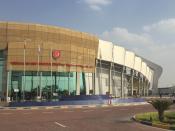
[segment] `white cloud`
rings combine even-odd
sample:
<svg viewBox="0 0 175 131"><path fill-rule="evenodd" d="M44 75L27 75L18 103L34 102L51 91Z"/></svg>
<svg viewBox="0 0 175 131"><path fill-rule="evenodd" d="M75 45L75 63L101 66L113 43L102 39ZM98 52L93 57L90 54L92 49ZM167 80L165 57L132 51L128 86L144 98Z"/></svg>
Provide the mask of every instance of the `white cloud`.
<svg viewBox="0 0 175 131"><path fill-rule="evenodd" d="M106 31L102 33L101 37L105 39L106 40L110 40L108 41L112 40L114 42L124 44L126 46L134 46L132 45L139 46L147 46L153 43L154 42L150 39L149 35L145 34L141 34L131 33L125 28L116 27L114 28L110 31Z"/></svg>
<svg viewBox="0 0 175 131"><path fill-rule="evenodd" d="M166 20L162 20L156 23L150 25L144 26L142 30L141 28L142 33L138 34L138 33L129 32L128 29L119 27L115 27L109 31L105 31L101 34L101 38L105 40L111 41L114 43L119 44L129 49L134 51L139 55L148 59L162 66L164 71L160 81L160 86L163 86L168 85L172 83L175 83L174 79L175 77L175 69L174 71L175 64L174 60L175 52L175 19L168 19Z"/></svg>
<svg viewBox="0 0 175 131"><path fill-rule="evenodd" d="M85 0L85 2L91 5L107 5L111 3L111 0Z"/></svg>
<svg viewBox="0 0 175 131"><path fill-rule="evenodd" d="M100 11L101 9L99 6L95 5L89 5L89 7L93 10Z"/></svg>
<svg viewBox="0 0 175 131"><path fill-rule="evenodd" d="M143 31L144 31L149 34L151 35L155 42L159 43L160 44L174 44L175 40L175 18L171 18L173 19L162 20L156 23L149 25L147 25L143 27Z"/></svg>
<svg viewBox="0 0 175 131"><path fill-rule="evenodd" d="M90 8L93 10L100 11L102 8L102 6L106 6L112 3L112 0L84 0L84 1L89 7Z"/></svg>
<svg viewBox="0 0 175 131"><path fill-rule="evenodd" d="M151 24L153 25L148 25L143 27L144 31L149 32L154 32L152 31L156 32L160 32L159 33L161 32L166 34L166 33L170 34L168 33L173 33L174 35L175 31L175 18L171 18L173 19L162 20L157 23Z"/></svg>

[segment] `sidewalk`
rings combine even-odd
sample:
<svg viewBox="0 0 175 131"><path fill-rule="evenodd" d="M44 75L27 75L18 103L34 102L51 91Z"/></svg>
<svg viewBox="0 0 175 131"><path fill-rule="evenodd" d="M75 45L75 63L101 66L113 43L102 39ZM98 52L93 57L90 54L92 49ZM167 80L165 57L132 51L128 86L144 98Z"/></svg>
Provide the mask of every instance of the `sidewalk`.
<svg viewBox="0 0 175 131"><path fill-rule="evenodd" d="M0 110L30 110L45 109L65 109L80 108L96 108L105 107L109 107L124 106L129 106L142 105L149 104L146 102L134 102L132 103L126 103L110 104L104 104L88 105L67 105L51 106L39 106L23 107L0 107Z"/></svg>

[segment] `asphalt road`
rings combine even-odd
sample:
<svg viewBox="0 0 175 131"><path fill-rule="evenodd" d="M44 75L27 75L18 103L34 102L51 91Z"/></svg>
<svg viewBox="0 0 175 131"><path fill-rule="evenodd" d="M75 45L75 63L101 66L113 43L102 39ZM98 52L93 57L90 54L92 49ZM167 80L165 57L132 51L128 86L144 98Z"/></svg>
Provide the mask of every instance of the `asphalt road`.
<svg viewBox="0 0 175 131"><path fill-rule="evenodd" d="M165 130L144 125L135 122L130 119L134 114L143 112L154 111L154 110L151 105L141 105L140 106L110 107L98 108L94 108L72 109L54 109L32 110L0 110L0 131L165 131Z"/></svg>

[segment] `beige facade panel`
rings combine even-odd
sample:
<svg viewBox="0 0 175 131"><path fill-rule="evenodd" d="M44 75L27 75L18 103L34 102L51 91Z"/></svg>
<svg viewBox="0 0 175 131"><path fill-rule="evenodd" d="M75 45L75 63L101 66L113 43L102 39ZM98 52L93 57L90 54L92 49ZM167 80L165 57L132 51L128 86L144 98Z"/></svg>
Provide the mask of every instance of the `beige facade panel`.
<svg viewBox="0 0 175 131"><path fill-rule="evenodd" d="M52 69L55 71L59 69L67 71L75 71L82 72L80 71L89 72L94 72L95 64L95 59L97 56L98 44L98 40L96 37L89 34L75 31L68 29L58 27L36 24L30 24L10 22L0 22L0 49L6 49L8 43L8 56L7 69L9 70L12 65L14 70L23 70L24 62L24 51L25 49L26 70L37 71L38 65L38 58L39 56L40 70L49 70L49 66L52 58L53 67ZM52 54L54 50L60 50L60 57L56 59L53 59Z"/></svg>
<svg viewBox="0 0 175 131"><path fill-rule="evenodd" d="M144 62L142 62L141 73L146 77L147 64Z"/></svg>
<svg viewBox="0 0 175 131"><path fill-rule="evenodd" d="M142 59L141 58L136 56L135 59L134 65L134 69L139 72L141 71Z"/></svg>
<svg viewBox="0 0 175 131"><path fill-rule="evenodd" d="M112 43L107 41L99 40L98 56L99 59L109 61L113 61L112 52L113 54L113 44Z"/></svg>
<svg viewBox="0 0 175 131"><path fill-rule="evenodd" d="M153 75L154 71L150 69L149 75L148 79L150 83L152 83Z"/></svg>
<svg viewBox="0 0 175 131"><path fill-rule="evenodd" d="M147 65L146 72L146 77L149 81L149 77L150 69Z"/></svg>
<svg viewBox="0 0 175 131"><path fill-rule="evenodd" d="M126 51L125 54L125 66L132 68L134 68L135 56L135 54L134 53L130 51Z"/></svg>
<svg viewBox="0 0 175 131"><path fill-rule="evenodd" d="M115 44L113 51L114 62L120 64L120 65L124 65L125 61L125 49L123 47L119 46L116 46Z"/></svg>
<svg viewBox="0 0 175 131"><path fill-rule="evenodd" d="M5 42L0 42L0 49L4 49L7 48L7 43Z"/></svg>

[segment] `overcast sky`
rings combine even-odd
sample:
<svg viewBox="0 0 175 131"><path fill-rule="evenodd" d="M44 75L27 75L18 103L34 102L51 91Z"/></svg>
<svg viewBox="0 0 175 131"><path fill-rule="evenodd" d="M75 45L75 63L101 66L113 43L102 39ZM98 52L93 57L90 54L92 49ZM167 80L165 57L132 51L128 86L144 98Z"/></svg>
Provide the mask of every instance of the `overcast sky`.
<svg viewBox="0 0 175 131"><path fill-rule="evenodd" d="M163 68L163 74L160 80L159 87L167 86L175 84L175 57L175 0L0 0L0 21L10 21L29 22L36 23L53 25L66 27L94 34L105 40L111 41L116 44L121 45L130 50L134 51L138 54L162 66Z"/></svg>

